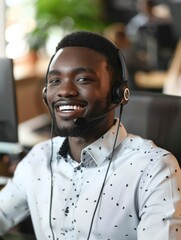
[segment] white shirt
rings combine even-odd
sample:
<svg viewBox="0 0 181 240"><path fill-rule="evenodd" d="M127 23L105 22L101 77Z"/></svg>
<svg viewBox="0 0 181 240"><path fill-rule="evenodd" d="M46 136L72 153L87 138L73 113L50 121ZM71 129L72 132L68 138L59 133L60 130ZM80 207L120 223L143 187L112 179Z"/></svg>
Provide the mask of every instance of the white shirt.
<svg viewBox="0 0 181 240"><path fill-rule="evenodd" d="M31 214L37 240L53 239L58 240L86 240L89 231L95 208L101 189L112 151L118 123L116 123L106 134L99 139L82 150L81 163L72 160L69 156L65 159L60 155L59 150L65 138L57 137L53 139L53 155L52 159L53 179L53 190L51 194L51 175L50 170L51 148L51 141L46 141L35 146L29 153L19 164L16 170L14 178L3 189L0 194L0 231L1 235L13 225L18 223L27 216ZM134 135L128 134L122 125L120 125L118 138L112 161L93 223L90 240L95 240L99 239L108 240L181 240L181 171L175 158L168 152L154 145L152 141L146 140ZM52 237L51 224L55 237Z"/></svg>

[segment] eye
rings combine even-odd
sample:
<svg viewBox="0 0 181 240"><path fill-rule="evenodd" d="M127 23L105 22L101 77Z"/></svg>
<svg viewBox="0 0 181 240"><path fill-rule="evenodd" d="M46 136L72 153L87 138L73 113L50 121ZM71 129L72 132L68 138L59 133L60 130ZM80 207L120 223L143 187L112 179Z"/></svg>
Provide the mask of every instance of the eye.
<svg viewBox="0 0 181 240"><path fill-rule="evenodd" d="M49 77L48 84L50 86L52 86L57 85L61 83L61 79L58 77L51 77L50 79Z"/></svg>
<svg viewBox="0 0 181 240"><path fill-rule="evenodd" d="M88 84L93 81L89 78L87 77L77 77L75 80L76 83L84 84Z"/></svg>

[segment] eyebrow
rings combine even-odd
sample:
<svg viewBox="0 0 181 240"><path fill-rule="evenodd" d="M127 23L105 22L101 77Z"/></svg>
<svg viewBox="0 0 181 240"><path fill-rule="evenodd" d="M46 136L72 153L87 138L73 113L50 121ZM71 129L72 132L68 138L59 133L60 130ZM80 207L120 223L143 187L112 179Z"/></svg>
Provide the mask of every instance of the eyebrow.
<svg viewBox="0 0 181 240"><path fill-rule="evenodd" d="M56 70L50 70L47 75L49 76L53 75L57 75L60 74L60 71Z"/></svg>
<svg viewBox="0 0 181 240"><path fill-rule="evenodd" d="M86 67L78 67L80 68L76 68L72 70L72 73L79 74L80 73L87 72L95 74L95 72L92 68ZM60 75L61 73L61 71L54 69L52 71L51 69L48 73L48 77L54 75Z"/></svg>

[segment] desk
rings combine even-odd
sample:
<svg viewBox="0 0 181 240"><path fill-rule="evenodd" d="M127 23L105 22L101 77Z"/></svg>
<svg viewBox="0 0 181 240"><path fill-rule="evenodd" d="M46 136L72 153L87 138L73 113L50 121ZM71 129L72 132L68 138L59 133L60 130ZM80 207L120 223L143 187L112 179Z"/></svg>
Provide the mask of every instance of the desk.
<svg viewBox="0 0 181 240"><path fill-rule="evenodd" d="M148 73L141 71L137 71L135 74L135 82L137 87L141 90L143 89L148 90L158 90L162 91L162 89L164 85L167 74L165 71L156 71L146 72Z"/></svg>
<svg viewBox="0 0 181 240"><path fill-rule="evenodd" d="M11 233L9 233L2 237L0 237L0 240L36 240L35 236L27 235L28 234L13 233L9 232Z"/></svg>
<svg viewBox="0 0 181 240"><path fill-rule="evenodd" d="M51 122L50 116L47 114L41 114L41 115L26 121L19 124L18 128L19 142L22 146L27 146L31 148L31 147L40 142L49 139L51 136L51 132L48 126L50 126ZM40 131L43 127L46 129L45 131ZM46 128L47 126L47 129Z"/></svg>

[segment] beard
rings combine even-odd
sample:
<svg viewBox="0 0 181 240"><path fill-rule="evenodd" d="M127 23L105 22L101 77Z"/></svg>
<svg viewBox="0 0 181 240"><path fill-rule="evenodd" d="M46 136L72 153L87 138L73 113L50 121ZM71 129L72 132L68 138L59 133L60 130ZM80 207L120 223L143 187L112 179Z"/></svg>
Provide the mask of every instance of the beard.
<svg viewBox="0 0 181 240"><path fill-rule="evenodd" d="M79 137L81 134L82 130L83 129L77 126L78 127L59 127L58 128L57 123L54 127L53 133L54 131L54 136L69 137Z"/></svg>
<svg viewBox="0 0 181 240"><path fill-rule="evenodd" d="M96 119L90 122L87 122L83 124L79 125L73 124L75 125L67 127L65 126L58 126L58 125L55 119L54 118L53 125L53 136L70 137L82 137L93 132L95 127L101 122L101 119Z"/></svg>

